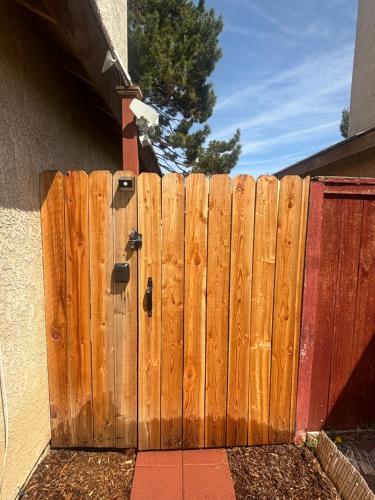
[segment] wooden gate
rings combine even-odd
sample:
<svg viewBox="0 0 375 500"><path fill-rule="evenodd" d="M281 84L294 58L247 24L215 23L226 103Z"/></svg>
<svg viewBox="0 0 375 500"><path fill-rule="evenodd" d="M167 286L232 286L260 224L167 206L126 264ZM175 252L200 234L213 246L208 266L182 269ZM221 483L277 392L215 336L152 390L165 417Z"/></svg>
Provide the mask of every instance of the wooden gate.
<svg viewBox="0 0 375 500"><path fill-rule="evenodd" d="M150 449L190 448L289 442L295 430L295 421L302 282L309 182L294 176L279 181L273 177L260 177L256 183L251 176L230 177L220 174L209 179L196 173L185 179L176 173L159 178L156 174L143 174L134 179L135 191L119 190L119 180L131 173L96 171L88 175L82 171L71 171L65 176L59 172L44 172L41 177L42 220L49 378L53 446L108 447ZM116 282L115 263L129 263L128 283ZM133 249L129 237L134 229L143 236L139 250Z"/></svg>
<svg viewBox="0 0 375 500"><path fill-rule="evenodd" d="M375 269L375 179L326 178L321 177L311 182L311 188L307 246L304 300L299 381L297 430L303 432L307 430L356 428L375 421Z"/></svg>

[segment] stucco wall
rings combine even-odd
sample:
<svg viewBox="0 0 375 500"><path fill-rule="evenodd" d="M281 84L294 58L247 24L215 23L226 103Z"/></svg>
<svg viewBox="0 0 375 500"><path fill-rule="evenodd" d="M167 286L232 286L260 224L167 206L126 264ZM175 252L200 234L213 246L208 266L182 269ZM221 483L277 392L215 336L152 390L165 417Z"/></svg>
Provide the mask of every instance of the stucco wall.
<svg viewBox="0 0 375 500"><path fill-rule="evenodd" d="M349 125L349 136L352 136L360 132L375 126L375 0L359 0L359 5L356 40L353 75Z"/></svg>
<svg viewBox="0 0 375 500"><path fill-rule="evenodd" d="M128 68L128 56L127 33L127 0L90 0L93 6L100 19L113 47L115 48L125 67Z"/></svg>
<svg viewBox="0 0 375 500"><path fill-rule="evenodd" d="M2 498L7 500L15 497L50 438L46 349L44 323L43 276L38 184L40 172L45 169L93 169L97 168L116 169L121 165L121 140L101 125L100 116L93 111L78 92L76 84L58 69L23 9L12 0L2 0L0 14L0 250L0 345L4 371L6 400L8 407L9 440L2 487ZM3 464L5 444L2 406L0 401L0 479Z"/></svg>
<svg viewBox="0 0 375 500"><path fill-rule="evenodd" d="M319 169L309 172L309 176L328 176L351 177L375 177L375 157L373 157L367 161L366 159L363 159L363 163L358 164L353 161L343 162Z"/></svg>

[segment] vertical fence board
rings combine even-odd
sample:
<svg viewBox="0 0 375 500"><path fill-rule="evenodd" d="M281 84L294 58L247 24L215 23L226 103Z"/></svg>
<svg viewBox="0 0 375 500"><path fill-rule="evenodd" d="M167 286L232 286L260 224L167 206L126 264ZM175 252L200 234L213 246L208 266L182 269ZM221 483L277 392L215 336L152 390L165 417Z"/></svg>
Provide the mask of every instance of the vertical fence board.
<svg viewBox="0 0 375 500"><path fill-rule="evenodd" d="M310 404L308 424L307 429L312 430L319 430L326 419L329 388L330 366L332 347L332 338L334 318L335 289L336 287L338 254L340 243L342 212L342 200L329 197L324 200L321 242L321 251L319 277L324 276L324 280L320 278L318 286L318 300L315 306L316 320L314 331L315 336L311 380Z"/></svg>
<svg viewBox="0 0 375 500"><path fill-rule="evenodd" d="M296 431L296 411L297 403L298 381L298 374L300 347L301 318L302 316L302 304L303 284L305 259L306 237L307 229L308 207L310 183L310 177L305 177L303 181L300 220L300 226L297 275L296 288L296 294L294 314L294 338L293 361L292 375L291 398L290 423L290 433L292 437Z"/></svg>
<svg viewBox="0 0 375 500"><path fill-rule="evenodd" d="M309 197L309 204L308 227L306 237L306 269L304 275L304 287L303 310L300 337L300 357L299 361L296 418L297 441L304 438L307 429L310 410L311 386L315 352L316 328L316 324L317 316L316 312L319 301L319 281L321 253L322 229L324 194L324 185L315 181L311 183Z"/></svg>
<svg viewBox="0 0 375 500"><path fill-rule="evenodd" d="M137 210L137 182L133 172L118 171L113 176L113 200L112 204L113 214L114 248L114 263L129 263L130 278L128 283L113 283L114 299L114 326L116 347L115 352L115 403L116 425L116 446L120 448L131 448L137 445L137 366L138 348L137 342L138 322L138 258L137 251L131 249L129 243L129 237L132 231L138 227ZM118 187L120 177L134 177L135 192L121 191Z"/></svg>
<svg viewBox="0 0 375 500"><path fill-rule="evenodd" d="M66 267L67 289L67 312L69 359L69 388L71 403L72 445L88 447L93 445L93 424L92 401L91 370L90 316L89 253L88 198L88 175L82 171L72 171L64 177L66 236Z"/></svg>
<svg viewBox="0 0 375 500"><path fill-rule="evenodd" d="M249 427L248 444L268 444L268 430L271 364L271 350L272 330L276 244L278 197L278 180L274 177L259 177L257 182L256 195L254 241L253 274L251 316L249 401Z"/></svg>
<svg viewBox="0 0 375 500"><path fill-rule="evenodd" d="M294 334L295 320L295 309L298 263L302 193L302 180L296 176L282 178L280 185L280 195L278 219L275 283L275 297L273 327L271 379L270 410L269 435L271 442L287 442L291 440L290 427L290 419L293 371L293 361L296 348Z"/></svg>
<svg viewBox="0 0 375 500"><path fill-rule="evenodd" d="M375 369L374 365L375 353L374 317L375 303L375 199L364 199L361 249L360 253L356 320L354 332L358 332L357 342L354 341L351 365L354 374L352 391L354 412L349 425L359 425L375 421L375 397L368 397L375 386Z"/></svg>
<svg viewBox="0 0 375 500"><path fill-rule="evenodd" d="M65 240L64 191L63 183L64 179L62 172L55 172L45 171L40 176L41 215L43 250L46 329L48 360L49 388L51 423L51 436L52 446L59 447L71 446L70 406L68 369L69 347L67 341L66 308Z"/></svg>
<svg viewBox="0 0 375 500"><path fill-rule="evenodd" d="M184 408L183 425L183 441L186 448L204 447L204 400L205 378L205 345L206 323L206 286L207 264L207 226L208 204L208 179L202 174L189 175L186 181L186 215L185 238L185 303L184 326L184 369L183 404Z"/></svg>
<svg viewBox="0 0 375 500"><path fill-rule="evenodd" d="M248 407L249 385L249 354L251 307L251 291L252 269L254 217L255 193L255 183L253 177L241 175L234 178L233 185L232 219L231 258L230 294L229 327L228 393L227 410L227 445L246 445L248 434Z"/></svg>
<svg viewBox="0 0 375 500"><path fill-rule="evenodd" d="M351 355L354 330L358 276L358 266L361 238L363 207L363 200L359 198L344 198L342 204L342 212L341 235L339 252L336 288L335 311L333 336L330 384L328 406L327 426L333 428L339 423L343 421L348 412L348 400L339 397L345 388L351 374Z"/></svg>
<svg viewBox="0 0 375 500"><path fill-rule="evenodd" d="M166 449L180 448L182 444L182 388L183 366L183 332L184 310L184 206L185 202L184 187L184 180L182 176L177 174L170 174L163 177L162 182L162 353L161 376L161 448Z"/></svg>
<svg viewBox="0 0 375 500"><path fill-rule="evenodd" d="M110 172L104 171L94 171L89 176L89 213L90 269L91 327L92 362L93 418L93 442L95 447L112 447L116 446L115 437L115 422L114 403L115 381L115 341L113 319L112 273L113 267L113 238L112 201L112 176Z"/></svg>
<svg viewBox="0 0 375 500"><path fill-rule="evenodd" d="M160 448L160 382L161 348L161 179L157 174L143 173L138 178L138 222L139 232L144 236L142 246L138 254L139 281L138 286L139 338L138 389L138 446L139 450ZM153 282L153 307L152 316L149 317L146 308L146 290L149 276Z"/></svg>
<svg viewBox="0 0 375 500"><path fill-rule="evenodd" d="M206 369L205 433L205 447L211 447L226 446L226 412L227 390L227 364L228 346L229 296L231 216L231 179L224 175L215 175L210 179L209 200L208 225L207 305Z"/></svg>

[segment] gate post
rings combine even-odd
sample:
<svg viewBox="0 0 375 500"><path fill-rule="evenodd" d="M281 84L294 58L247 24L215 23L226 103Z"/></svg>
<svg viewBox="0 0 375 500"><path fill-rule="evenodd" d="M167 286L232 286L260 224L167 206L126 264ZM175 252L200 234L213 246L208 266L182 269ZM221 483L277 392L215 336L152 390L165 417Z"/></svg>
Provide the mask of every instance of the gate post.
<svg viewBox="0 0 375 500"><path fill-rule="evenodd" d="M295 442L299 444L305 441L308 427L310 406L310 400L311 384L314 354L314 344L316 332L316 314L319 289L319 279L323 207L324 185L312 180L310 186L310 193L306 242L305 269L303 295L302 300L300 346L297 396Z"/></svg>
<svg viewBox="0 0 375 500"><path fill-rule="evenodd" d="M123 157L122 168L125 171L132 171L135 175L139 175L139 165L138 142L138 131L134 114L133 113L130 108L130 104L134 98L141 99L143 98L140 88L137 86L128 87L118 86L117 91L122 101L122 159Z"/></svg>

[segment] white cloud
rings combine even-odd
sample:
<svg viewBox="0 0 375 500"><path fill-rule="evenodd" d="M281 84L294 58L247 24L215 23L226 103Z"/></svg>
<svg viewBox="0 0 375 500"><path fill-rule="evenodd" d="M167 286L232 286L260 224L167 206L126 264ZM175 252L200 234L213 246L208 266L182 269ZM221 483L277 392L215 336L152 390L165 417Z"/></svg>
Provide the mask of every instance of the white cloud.
<svg viewBox="0 0 375 500"><path fill-rule="evenodd" d="M305 148L289 154L272 156L272 157L264 159L255 159L252 161L240 161L232 174L245 173L253 171L258 175L275 172L280 170L287 166L298 162L301 158L305 158L313 154L320 149L316 147L312 147L308 148Z"/></svg>
<svg viewBox="0 0 375 500"><path fill-rule="evenodd" d="M261 140L255 141L251 141L243 145L242 151L244 155L251 152L264 151L270 146L278 145L288 143L296 142L302 140L306 139L306 136L310 137L315 134L323 131L329 129L338 129L338 120L337 120L322 124L312 127L310 127L299 130L276 136L271 136L267 138Z"/></svg>
<svg viewBox="0 0 375 500"><path fill-rule="evenodd" d="M238 0L242 7L252 11L257 16L264 21L278 30L284 37L286 41L295 40L301 40L318 37L320 38L329 36L330 32L330 27L325 23L323 19L315 17L314 21L311 21L302 27L300 26L296 26L288 22L293 6L289 7L287 2L283 3L280 9L280 5L275 6L274 2L272 5L282 16L277 15L277 16L271 14L268 10L264 8L264 3L257 3L253 0Z"/></svg>
<svg viewBox="0 0 375 500"><path fill-rule="evenodd" d="M298 41L295 40L289 37L286 37L277 33L273 31L259 30L244 28L240 26L232 24L224 24L224 32L230 34L234 34L259 40L263 42L269 41L275 44L282 44L287 47L294 48L298 45Z"/></svg>
<svg viewBox="0 0 375 500"><path fill-rule="evenodd" d="M340 85L346 86L350 83L351 79L353 55L353 45L347 45L340 49L332 51L319 57L311 57L301 64L284 70L264 78L258 83L251 83L241 89L234 89L230 92L227 92L228 96L222 99L219 97L215 110L216 111L232 106L239 102L242 103L244 98L256 97L260 99L268 98L272 95L284 92L288 93L292 96L296 93L304 92L307 88L314 90L314 88L324 94L331 93L332 80L334 80L333 84L337 90L337 78ZM248 76L249 80L251 79L251 72Z"/></svg>
<svg viewBox="0 0 375 500"><path fill-rule="evenodd" d="M215 116L230 114L238 118L213 131L214 138L220 139L232 134L234 128L240 128L242 132L242 139L248 144L244 152L252 150L250 144L256 132L256 140L269 140L271 127L281 127L292 132L301 128L308 128L317 124L325 124L339 119L338 107L343 95L347 95L350 88L352 70L353 46L346 46L316 58L311 57L301 64L265 78L257 83L252 83L240 90L229 92L230 96L219 102L215 110Z"/></svg>

